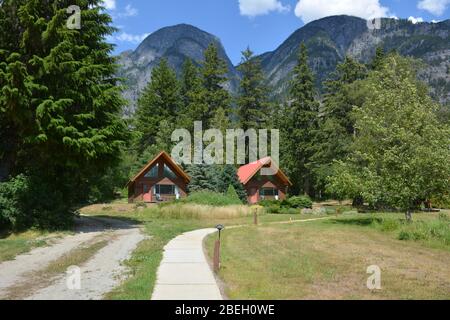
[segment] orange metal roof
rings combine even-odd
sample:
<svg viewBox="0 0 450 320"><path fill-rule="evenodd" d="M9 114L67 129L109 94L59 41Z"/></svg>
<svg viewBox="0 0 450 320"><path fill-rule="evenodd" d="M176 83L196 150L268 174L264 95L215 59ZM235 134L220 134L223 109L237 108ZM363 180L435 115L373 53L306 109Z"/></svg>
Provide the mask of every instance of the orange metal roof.
<svg viewBox="0 0 450 320"><path fill-rule="evenodd" d="M273 161L270 157L266 157L257 161L243 166L238 169L238 176L242 184L247 184L263 167L271 165ZM292 184L287 176L275 165L275 167L277 170L277 176L284 182L290 186L292 186Z"/></svg>
<svg viewBox="0 0 450 320"><path fill-rule="evenodd" d="M158 161L161 157L164 158L165 162L171 166L176 172L176 173L188 182L190 181L190 177L186 174L182 168L176 164L170 156L164 151L162 151L153 159L146 165L143 168L140 172L127 183L127 186L134 182L144 174L152 167L154 163Z"/></svg>

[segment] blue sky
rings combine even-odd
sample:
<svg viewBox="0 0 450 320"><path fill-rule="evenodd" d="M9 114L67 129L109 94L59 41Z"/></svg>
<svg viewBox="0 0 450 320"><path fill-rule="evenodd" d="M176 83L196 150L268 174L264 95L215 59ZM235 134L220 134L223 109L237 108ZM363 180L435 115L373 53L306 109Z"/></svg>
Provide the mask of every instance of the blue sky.
<svg viewBox="0 0 450 320"><path fill-rule="evenodd" d="M383 16L388 17L409 18L413 21L440 21L450 18L450 0L104 0L104 5L113 17L115 26L121 29L109 40L116 45L116 53L135 48L147 35L163 27L183 23L191 24L219 37L225 47L228 54L234 63L238 63L240 59L240 52L248 46L258 54L275 49L291 34L306 23L319 18L336 14L346 14L369 18Z"/></svg>

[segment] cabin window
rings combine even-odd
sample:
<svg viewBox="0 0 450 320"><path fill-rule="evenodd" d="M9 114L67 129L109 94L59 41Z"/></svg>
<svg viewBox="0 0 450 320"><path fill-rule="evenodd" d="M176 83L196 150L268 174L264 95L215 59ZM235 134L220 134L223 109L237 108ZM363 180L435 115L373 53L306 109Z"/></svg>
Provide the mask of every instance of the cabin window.
<svg viewBox="0 0 450 320"><path fill-rule="evenodd" d="M158 177L159 165L160 164L157 164L150 169L152 170L149 170L145 176L147 178L156 178Z"/></svg>
<svg viewBox="0 0 450 320"><path fill-rule="evenodd" d="M274 182L275 180L275 175L263 175L262 176L261 171L260 171L256 177L256 181L262 182L263 181L267 181Z"/></svg>
<svg viewBox="0 0 450 320"><path fill-rule="evenodd" d="M263 197L273 197L278 196L279 192L278 193L278 189L270 188L261 188L260 191L260 196Z"/></svg>
<svg viewBox="0 0 450 320"><path fill-rule="evenodd" d="M154 190L155 194L166 195L174 195L176 194L175 189L176 189L175 185L155 185Z"/></svg>
<svg viewBox="0 0 450 320"><path fill-rule="evenodd" d="M177 177L173 171L165 164L164 167L164 177L170 178L172 179L176 179Z"/></svg>

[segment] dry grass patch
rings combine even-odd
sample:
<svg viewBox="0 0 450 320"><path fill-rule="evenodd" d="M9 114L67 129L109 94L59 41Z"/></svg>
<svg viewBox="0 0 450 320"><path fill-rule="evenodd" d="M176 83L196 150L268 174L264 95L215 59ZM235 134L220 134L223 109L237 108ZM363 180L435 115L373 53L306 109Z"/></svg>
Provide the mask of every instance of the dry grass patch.
<svg viewBox="0 0 450 320"><path fill-rule="evenodd" d="M226 294L232 299L430 299L450 299L450 251L445 249L434 249L420 243L399 241L390 235L374 229L353 225L337 224L326 220L297 224L277 225L228 230L224 232L222 255L222 269L219 274L226 285ZM379 265L382 270L382 291L370 291L366 286L368 275L365 270L372 265ZM211 255L214 236L206 242Z"/></svg>
<svg viewBox="0 0 450 320"><path fill-rule="evenodd" d="M159 211L159 216L162 218L181 219L179 218L188 219L197 219L201 220L208 219L231 219L243 217L247 217L252 215L252 210L250 207L242 205L236 205L220 207L210 206L206 205L190 204L174 204L161 207Z"/></svg>

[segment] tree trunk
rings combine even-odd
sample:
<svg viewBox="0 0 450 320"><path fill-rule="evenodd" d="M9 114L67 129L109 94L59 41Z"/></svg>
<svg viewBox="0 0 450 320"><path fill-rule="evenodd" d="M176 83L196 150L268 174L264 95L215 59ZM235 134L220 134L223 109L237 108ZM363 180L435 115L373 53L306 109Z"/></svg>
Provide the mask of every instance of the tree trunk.
<svg viewBox="0 0 450 320"><path fill-rule="evenodd" d="M406 218L407 222L412 222L412 214L411 210L408 210L406 213Z"/></svg>

